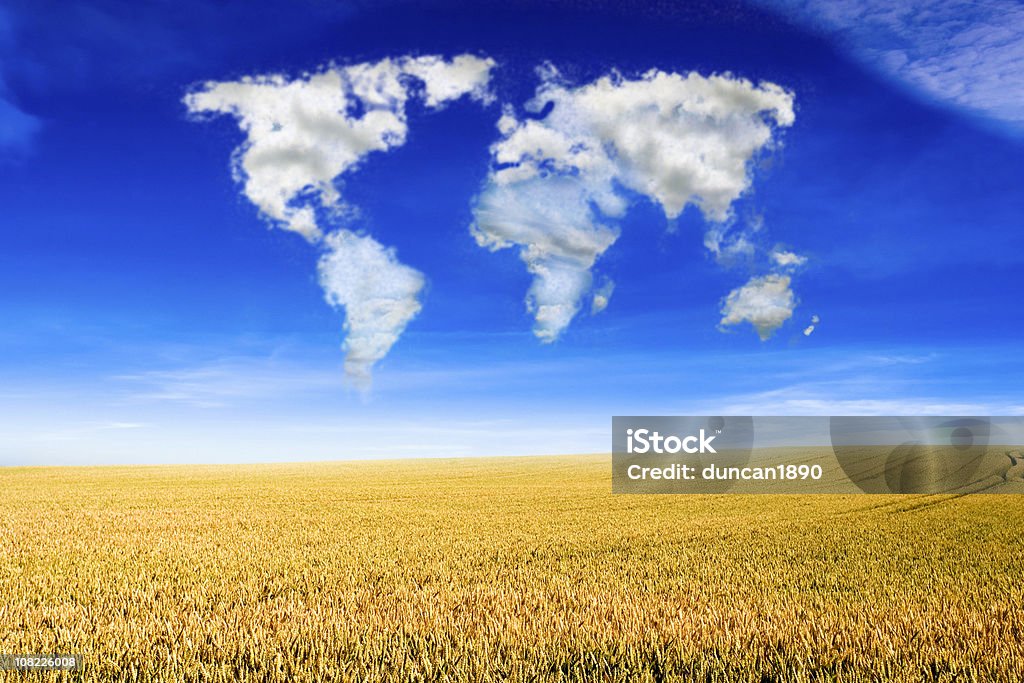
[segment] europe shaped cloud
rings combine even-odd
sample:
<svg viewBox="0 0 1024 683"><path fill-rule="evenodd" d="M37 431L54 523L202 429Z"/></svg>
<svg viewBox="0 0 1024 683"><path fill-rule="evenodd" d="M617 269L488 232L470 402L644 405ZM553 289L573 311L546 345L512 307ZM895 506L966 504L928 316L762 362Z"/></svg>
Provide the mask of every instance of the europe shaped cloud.
<svg viewBox="0 0 1024 683"><path fill-rule="evenodd" d="M1024 125L1024 7L1015 0L814 0L755 0L761 4L791 16L813 30L837 36L841 45L862 62L936 100L1016 125L1020 130Z"/></svg>
<svg viewBox="0 0 1024 683"><path fill-rule="evenodd" d="M474 206L473 234L480 245L493 250L516 247L533 279L525 304L534 317L534 334L545 343L556 340L579 311L583 299L592 289L594 263L619 237L618 221L629 208L631 191L659 204L668 219L676 219L687 205L695 205L710 224L725 225L732 217L732 203L752 185L750 161L771 143L776 130L794 123L793 95L772 82L756 85L745 79L724 75L679 74L653 70L633 79L614 72L584 86L572 87L550 66L541 72L542 83L521 116L507 106L498 124L501 137L492 147L492 168ZM612 284L607 283L592 298L592 312L607 307Z"/></svg>
<svg viewBox="0 0 1024 683"><path fill-rule="evenodd" d="M762 341L766 340L784 323L791 318L796 304L795 296L790 287L791 277L784 275L771 274L752 278L746 284L731 291L724 300L722 305L720 326L725 327L733 326L745 322L753 325Z"/></svg>
<svg viewBox="0 0 1024 683"><path fill-rule="evenodd" d="M333 65L291 80L283 75L250 76L236 81L207 82L183 99L191 114L234 115L247 138L233 155L233 172L245 195L274 226L299 234L325 251L320 262L320 280L329 303L345 308L346 375L359 386L367 386L372 365L385 356L420 308L419 296L425 281L423 275L398 261L396 254L368 236L357 235L345 224L346 205L340 193L340 183L372 153L385 151L404 144L408 131L406 106L411 97L420 97L428 108L437 109L465 95L484 102L490 98L487 88L494 60L463 54L448 61L436 56L398 58L344 66Z"/></svg>

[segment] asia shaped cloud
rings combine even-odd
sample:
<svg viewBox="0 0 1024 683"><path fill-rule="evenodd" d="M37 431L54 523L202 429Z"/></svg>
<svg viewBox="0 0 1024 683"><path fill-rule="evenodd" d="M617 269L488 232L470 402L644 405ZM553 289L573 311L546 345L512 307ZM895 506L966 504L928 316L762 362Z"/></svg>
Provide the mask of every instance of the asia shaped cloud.
<svg viewBox="0 0 1024 683"><path fill-rule="evenodd" d="M535 319L534 334L545 343L556 340L580 309L582 299L591 289L593 264L619 237L617 222L630 206L629 192L637 193L660 205L668 220L678 217L689 203L697 207L711 224L723 224L731 219L732 203L751 186L750 160L771 144L775 130L794 123L793 95L773 83L756 84L726 75L681 74L652 70L633 80L614 72L582 87L571 87L551 66L541 72L542 82L522 117L508 107L497 124L502 137L492 147L492 168L474 207L473 234L480 245L495 250L516 246L534 280L525 300ZM592 301L592 311L601 311L608 302L599 292Z"/></svg>
<svg viewBox="0 0 1024 683"><path fill-rule="evenodd" d="M393 252L369 237L362 237L344 228L331 232L332 224L340 222L346 206L338 189L343 176L357 169L368 155L403 145L408 131L406 105L411 98L419 97L433 110L465 95L484 102L490 98L487 88L494 60L462 54L448 61L437 56L409 57L343 66L333 66L292 79L279 75L245 77L237 81L207 82L183 99L192 114L228 114L234 116L247 137L233 156L233 171L246 196L274 226L297 233L326 250L320 262L320 280L329 302L345 308L346 375L359 386L367 386L373 364L385 355L420 308L419 295L425 281L422 274L399 262Z"/></svg>
<svg viewBox="0 0 1024 683"><path fill-rule="evenodd" d="M727 327L746 322L753 325L762 341L766 340L785 322L791 318L796 304L796 299L790 287L791 281L789 276L773 274L751 278L746 284L731 291L724 300L722 305L720 326Z"/></svg>

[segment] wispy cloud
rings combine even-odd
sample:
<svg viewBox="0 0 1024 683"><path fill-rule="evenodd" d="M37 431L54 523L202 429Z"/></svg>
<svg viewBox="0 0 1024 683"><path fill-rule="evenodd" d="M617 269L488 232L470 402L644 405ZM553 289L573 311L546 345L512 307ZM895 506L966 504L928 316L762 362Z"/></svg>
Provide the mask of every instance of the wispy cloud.
<svg viewBox="0 0 1024 683"><path fill-rule="evenodd" d="M1018 402L998 403L963 401L951 401L941 397L913 396L894 399L856 398L830 398L823 391L817 396L808 395L804 386L735 398L724 405L724 411L728 414L762 415L864 415L924 416L945 415L1024 415L1024 406Z"/></svg>
<svg viewBox="0 0 1024 683"><path fill-rule="evenodd" d="M0 152L15 153L23 153L29 148L34 137L41 126L41 121L36 117L22 110L15 102L12 95L4 84L2 74L0 74Z"/></svg>
<svg viewBox="0 0 1024 683"><path fill-rule="evenodd" d="M144 423L132 422L111 421L109 422L94 422L74 423L52 429L31 433L30 439L43 442L79 441L93 439L105 432L118 432L126 430L140 430L150 426Z"/></svg>
<svg viewBox="0 0 1024 683"><path fill-rule="evenodd" d="M1024 6L1012 0L757 0L762 4L785 13L815 30L836 36L839 42L861 61L932 99L1013 124L1021 131L1024 127Z"/></svg>
<svg viewBox="0 0 1024 683"><path fill-rule="evenodd" d="M111 378L116 386L114 393L119 402L138 403L170 402L205 408L223 408L242 403L279 399L286 396L293 401L297 396L330 390L337 386L337 377L329 367L314 368L289 362L279 362L269 357L255 356L251 357L227 358L163 369L155 369L132 374L116 375Z"/></svg>
<svg viewBox="0 0 1024 683"><path fill-rule="evenodd" d="M944 354L928 351L905 350L873 351L848 349L814 356L814 362L801 363L773 375L767 382L772 388L733 393L716 400L715 406L726 413L760 415L1024 415L1024 408L1011 385L998 386L985 393L960 391L960 387L973 376L990 369L993 360L985 357L993 350L951 350Z"/></svg>
<svg viewBox="0 0 1024 683"><path fill-rule="evenodd" d="M15 31L12 18L7 10L0 6L0 154L22 153L27 150L41 126L41 120L36 116L25 111L17 102L7 83L6 69L15 58Z"/></svg>
<svg viewBox="0 0 1024 683"><path fill-rule="evenodd" d="M283 346L243 355L209 359L211 350L202 344L170 361L160 353L149 370L106 376L67 378L68 384L43 386L31 381L5 387L11 394L0 394L0 464L89 464L123 462L237 462L414 456L509 455L605 451L608 447L608 419L613 414L892 415L958 414L1011 415L1024 413L1012 382L994 378L1020 375L1011 346L932 349L928 347L773 347L756 354L740 351L680 352L679 348L593 355L583 349L553 357L538 348L532 359L503 354L507 344L519 346L521 337L497 343L502 351L459 353L453 358L444 339L417 344L418 360L396 359L392 370L381 377L376 401L336 391L340 360L314 346Z"/></svg>

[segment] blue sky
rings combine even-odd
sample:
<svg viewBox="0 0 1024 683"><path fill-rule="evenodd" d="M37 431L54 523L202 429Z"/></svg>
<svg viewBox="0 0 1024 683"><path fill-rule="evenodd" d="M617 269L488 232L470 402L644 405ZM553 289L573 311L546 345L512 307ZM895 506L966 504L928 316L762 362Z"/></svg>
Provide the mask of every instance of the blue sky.
<svg viewBox="0 0 1024 683"><path fill-rule="evenodd" d="M1024 47L1002 31L1021 17L989 2L956 26L923 22L956 10L955 2L906 3L852 18L845 4L769 2L691 5L680 10L641 3L464 3L281 4L157 3L8 3L0 14L0 464L200 462L606 451L613 414L1024 414L1021 349L1024 242L1024 113ZM712 220L691 204L673 221L651 196L615 185L629 207L612 223L619 236L593 266L595 292L605 277L616 284L605 311L590 316L588 299L552 343L543 343L523 302L533 279L514 248L492 252L479 246L469 230L497 172L488 148L503 138L496 126L506 104L524 126L546 62L557 68L567 108L583 87L617 68L628 85L649 70L775 83L793 96L793 125L772 125L772 144L749 159L749 187L728 203L730 236L758 242L754 258L717 258L704 246ZM294 79L316 69L427 55L493 59L486 98L461 97L434 111L414 96L408 104L405 144L369 155L339 182L348 212L329 227L371 237L425 279L414 300L420 308L372 368L372 387L356 387L345 372L343 308L329 306L317 269L327 249L266 218L232 177L231 156L246 137L232 116L190 115L182 99L206 83L274 73ZM727 294L766 277L787 278L791 314L763 341L749 321L721 326ZM766 263L773 250L796 254L807 262L784 270Z"/></svg>

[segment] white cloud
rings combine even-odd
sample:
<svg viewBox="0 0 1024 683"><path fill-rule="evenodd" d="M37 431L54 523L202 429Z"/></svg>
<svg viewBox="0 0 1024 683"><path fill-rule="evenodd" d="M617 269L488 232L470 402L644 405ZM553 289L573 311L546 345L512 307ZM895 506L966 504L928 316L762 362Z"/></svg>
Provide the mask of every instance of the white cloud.
<svg viewBox="0 0 1024 683"><path fill-rule="evenodd" d="M327 68L292 80L280 75L245 77L236 81L206 83L183 99L192 114L231 114L248 137L234 154L234 172L247 198L277 227L297 233L314 243L322 242L326 251L320 263L320 279L330 303L346 308L346 373L361 386L367 386L372 365L389 351L411 318L421 309L417 298L425 280L420 273L398 262L393 253L369 237L359 237L345 229L323 236L328 228L317 214L325 211L337 220L346 207L337 187L343 175L357 169L366 157L404 144L408 130L406 107L409 98L420 96L429 108L436 109L465 95L484 102L490 97L487 88L494 60L462 54L448 61L436 56L410 57Z"/></svg>
<svg viewBox="0 0 1024 683"><path fill-rule="evenodd" d="M334 183L341 175L355 168L367 155L404 144L407 135L406 104L410 95L409 76L423 80L427 106L435 107L464 95L482 98L494 61L464 54L449 62L433 56L336 66L292 80L280 75L245 77L237 81L207 83L183 99L190 113L233 114L247 135L246 143L235 152L235 172L248 198L277 225L314 241L323 234L316 218L316 204L331 208L340 207L341 198Z"/></svg>
<svg viewBox="0 0 1024 683"><path fill-rule="evenodd" d="M595 289L592 298L591 314L595 315L603 311L607 306L615 286L613 281L607 280L599 287Z"/></svg>
<svg viewBox="0 0 1024 683"><path fill-rule="evenodd" d="M804 329L803 334L806 336L810 336L815 330L817 325L820 321L819 315L812 315L810 324Z"/></svg>
<svg viewBox="0 0 1024 683"><path fill-rule="evenodd" d="M722 318L719 325L725 327L747 322L753 325L762 341L766 340L786 321L791 317L796 304L795 297L790 287L790 276L771 274L764 276L751 278L746 284L731 291L722 304Z"/></svg>
<svg viewBox="0 0 1024 683"><path fill-rule="evenodd" d="M712 224L705 233L703 243L705 248L709 250L719 264L728 267L743 263L752 263L758 253L758 246L755 241L755 231L749 229L731 230L733 226L725 224Z"/></svg>
<svg viewBox="0 0 1024 683"><path fill-rule="evenodd" d="M569 87L550 66L542 75L542 84L525 109L535 114L551 108L544 118L519 117L508 107L498 124L502 138L492 147L493 168L474 208L473 234L481 245L493 249L517 246L534 279L526 304L535 317L535 334L543 341L553 341L570 323L592 283L591 267L619 235L615 222L629 207L623 188L640 193L660 205L668 219L677 218L688 203L698 207L709 222L722 223L731 219L731 205L751 184L749 163L756 153L770 145L776 128L793 124L793 95L772 83L755 84L733 76L684 75L653 70L633 80L614 73L582 87Z"/></svg>
<svg viewBox="0 0 1024 683"><path fill-rule="evenodd" d="M937 100L1018 125L1024 123L1024 6L1013 0L906 0L900 3L889 0L758 0L763 4L801 20L812 29L836 35L842 45L863 62Z"/></svg>
<svg viewBox="0 0 1024 683"><path fill-rule="evenodd" d="M554 341L578 311L581 298L590 290L592 279L590 270L596 260L618 237L618 231L601 223L590 206L587 188L578 178L557 177L549 179L534 178L511 185L491 182L481 194L474 209L476 223L472 231L479 245L495 250L519 244L521 257L534 279L527 295L528 310L535 316L535 335L544 342Z"/></svg>
<svg viewBox="0 0 1024 683"><path fill-rule="evenodd" d="M112 430L135 429L144 428L146 425L142 423L132 422L122 422L116 421L100 424L95 426L95 429L100 430Z"/></svg>
<svg viewBox="0 0 1024 683"><path fill-rule="evenodd" d="M393 249L387 249L371 237L357 235L345 229L330 235L325 239L328 249L319 264L320 281L330 304L345 308L345 373L359 388L368 388L372 366L386 355L410 321L421 310L419 295L426 282L421 273L397 260Z"/></svg>
<svg viewBox="0 0 1024 683"><path fill-rule="evenodd" d="M436 108L451 100L457 99L467 94L478 100L488 102L493 98L488 89L491 71L496 63L491 59L483 59L470 55L459 55L450 61L446 61L436 56L428 56L405 61L403 67L405 72L423 81L425 88L425 101L427 106Z"/></svg>
<svg viewBox="0 0 1024 683"><path fill-rule="evenodd" d="M807 258L792 252L776 248L771 251L769 255L772 260L776 265L784 268L800 266L806 264Z"/></svg>
<svg viewBox="0 0 1024 683"><path fill-rule="evenodd" d="M788 397L781 392L765 392L764 394L747 397L725 405L722 412L726 414L776 415L956 415L1020 415L1020 406L998 407L979 403L946 401L942 399L935 399L911 397L895 399L837 399L821 397Z"/></svg>

